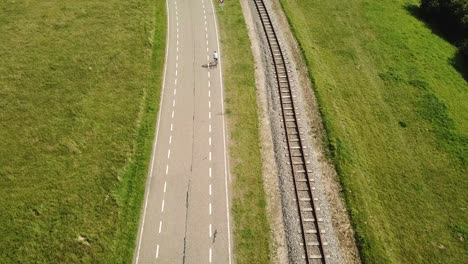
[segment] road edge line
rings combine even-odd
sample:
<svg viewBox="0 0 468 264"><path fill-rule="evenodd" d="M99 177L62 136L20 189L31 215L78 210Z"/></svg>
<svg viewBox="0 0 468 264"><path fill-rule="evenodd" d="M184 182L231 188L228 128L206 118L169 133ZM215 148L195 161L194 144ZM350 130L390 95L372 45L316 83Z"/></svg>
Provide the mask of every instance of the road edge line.
<svg viewBox="0 0 468 264"><path fill-rule="evenodd" d="M152 156L151 160L150 169L147 179L145 195L145 200L143 212L143 217L140 223L140 231L138 237L138 245L136 249L136 256L134 259L134 263L138 264L142 238L144 227L145 221L149 195L151 187L152 176L153 172L156 147L158 142L158 138L160 123L162 109L164 98L164 94L166 83L166 77L168 57L169 40L170 26L170 18L169 11L168 0L166 0L166 21L167 25L166 30L166 46L165 57L163 78L162 87L160 98L159 113L158 112L157 124L155 133L155 137L152 152Z"/></svg>
<svg viewBox="0 0 468 264"><path fill-rule="evenodd" d="M229 195L228 180L228 175L230 181L230 176L228 168L228 164L226 142L226 128L225 119L224 96L224 83L222 75L222 55L221 48L219 40L219 36L217 18L217 13L212 0L210 0L213 11L217 43L217 48L219 55L219 74L221 85L220 89L221 91L221 100L223 123L223 139L224 151L225 175L226 205L227 230L228 232L228 256L229 260L228 263L230 264L232 263L231 242L230 217Z"/></svg>

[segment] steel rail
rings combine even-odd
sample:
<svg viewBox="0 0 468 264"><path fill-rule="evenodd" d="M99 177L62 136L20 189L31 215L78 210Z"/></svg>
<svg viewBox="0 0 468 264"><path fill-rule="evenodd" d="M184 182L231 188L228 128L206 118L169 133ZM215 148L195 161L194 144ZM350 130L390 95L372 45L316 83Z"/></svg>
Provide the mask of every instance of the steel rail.
<svg viewBox="0 0 468 264"><path fill-rule="evenodd" d="M315 186L311 186L312 179L310 178L305 157L304 148L300 134L296 110L285 58L270 16L263 0L253 0L255 4L268 44L273 61L274 69L280 100L282 116L282 120L284 128L289 156L289 162L293 178L297 209L299 214L302 242L301 244L304 250L306 263L327 263L327 256L324 247L327 243L323 241L323 232L319 224L319 219L316 212L320 210L316 205L312 190L315 190Z"/></svg>

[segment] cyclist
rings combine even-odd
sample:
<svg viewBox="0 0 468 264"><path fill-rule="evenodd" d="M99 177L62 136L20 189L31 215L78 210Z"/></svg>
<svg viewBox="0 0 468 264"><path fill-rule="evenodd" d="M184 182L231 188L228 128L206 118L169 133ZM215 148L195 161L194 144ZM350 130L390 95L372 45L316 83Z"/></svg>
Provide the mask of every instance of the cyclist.
<svg viewBox="0 0 468 264"><path fill-rule="evenodd" d="M213 53L213 57L215 64L216 65L217 65L219 57L217 51L214 51Z"/></svg>

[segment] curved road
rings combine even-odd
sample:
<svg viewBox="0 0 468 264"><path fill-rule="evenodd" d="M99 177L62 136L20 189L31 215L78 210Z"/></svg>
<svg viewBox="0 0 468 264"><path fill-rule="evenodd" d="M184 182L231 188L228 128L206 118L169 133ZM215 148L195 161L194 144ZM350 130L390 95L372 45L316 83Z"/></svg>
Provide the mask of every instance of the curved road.
<svg viewBox="0 0 468 264"><path fill-rule="evenodd" d="M143 214L141 220L134 259L135 263L232 263L231 250L229 216L229 202L226 151L222 79L220 66L209 69L200 67L211 59L213 51L219 51L218 33L212 0L167 0L168 28L165 73L156 138L146 188Z"/></svg>

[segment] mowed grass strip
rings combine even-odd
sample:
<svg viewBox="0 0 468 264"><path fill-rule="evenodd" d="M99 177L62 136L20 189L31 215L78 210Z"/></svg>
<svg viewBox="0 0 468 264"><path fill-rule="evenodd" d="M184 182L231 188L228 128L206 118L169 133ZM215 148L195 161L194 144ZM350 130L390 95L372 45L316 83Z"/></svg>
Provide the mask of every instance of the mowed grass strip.
<svg viewBox="0 0 468 264"><path fill-rule="evenodd" d="M223 72L227 118L229 126L229 139L230 165L233 179L232 190L232 207L234 247L235 259L237 263L269 263L270 259L269 245L270 231L266 213L266 199L263 186L259 131L253 58L250 48L250 41L248 37L246 26L239 1L226 1L223 8L217 8L217 15L219 23L222 52Z"/></svg>
<svg viewBox="0 0 468 264"><path fill-rule="evenodd" d="M468 84L451 64L456 48L436 35L409 12L419 2L411 0L346 0L280 0L304 54L313 83L327 131L331 153L339 171L352 217L363 259L367 263L464 263L468 258L468 201L467 197L468 183Z"/></svg>
<svg viewBox="0 0 468 264"><path fill-rule="evenodd" d="M154 130L160 92L165 43L165 0L101 1L31 1L18 0L0 2L0 59L0 216L0 263L130 263L132 259Z"/></svg>

